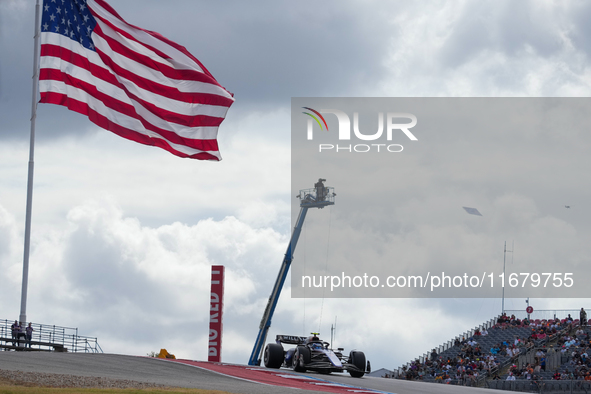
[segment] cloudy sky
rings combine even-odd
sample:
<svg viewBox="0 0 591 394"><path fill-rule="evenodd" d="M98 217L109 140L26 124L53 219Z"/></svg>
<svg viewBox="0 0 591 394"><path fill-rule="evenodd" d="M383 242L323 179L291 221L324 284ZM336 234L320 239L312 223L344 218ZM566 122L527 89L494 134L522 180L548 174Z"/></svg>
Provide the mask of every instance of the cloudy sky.
<svg viewBox="0 0 591 394"><path fill-rule="evenodd" d="M105 352L141 355L164 348L180 357L206 360L210 265L224 264L227 272L223 361L245 363L250 355L264 308L290 236L294 196L291 179L291 97L588 97L591 90L589 24L591 5L583 3L476 1L428 1L419 3L374 1L272 1L232 2L112 0L108 1L129 23L158 32L188 48L237 99L218 133L222 162L205 162L181 159L156 148L135 144L95 127L86 117L46 103L38 107L31 258L27 320L77 328L82 335L96 336ZM477 129L462 139L455 136L447 141L482 147L494 142L496 149L479 168L499 167L501 171L477 171L461 146L453 145L456 155L444 155L426 141L421 161L413 162L413 155L403 156L411 170L404 176L385 167L379 171L419 194L400 196L395 227L369 229L402 245L423 246L415 252L425 261L478 258L489 264L502 264L504 241L515 242L513 264L531 265L540 249L559 260L588 264L589 210L589 161L585 156L591 142L577 127L556 128L553 139L545 132L515 135L520 148L499 149L499 142ZM500 313L501 298L449 299L314 299L290 298L289 282L278 305L269 336L319 331L326 338L336 320L336 345L364 350L375 367L394 368ZM13 320L19 316L30 117L34 0L0 0L0 170L0 318ZM337 203L334 207L310 213L295 258L310 264L336 264L338 245L345 240L336 229L330 238L320 239L313 234L347 216ZM515 156L532 157L553 152L552 142L560 154L542 171L522 171ZM533 299L535 309L579 309L590 301ZM320 175L338 190L348 178L337 172L328 175L310 174L309 188ZM460 210L473 202L485 215L477 219ZM505 299L505 309L524 309L524 298ZM440 194L442 180L434 175L452 178L453 187ZM449 220L463 236L450 238ZM545 177L559 182L555 188L543 183ZM458 219L441 206L457 208ZM499 152L508 152L511 166Z"/></svg>
<svg viewBox="0 0 591 394"><path fill-rule="evenodd" d="M588 133L590 102L587 98L441 98L295 98L292 103L292 189L297 190L297 185L310 185L311 174L318 173L330 180L337 194L328 223L311 226L310 238L319 240L308 250L324 251L325 258L310 264L294 264L292 287L302 289L302 277L307 279L307 292L297 294L340 297L498 297L503 265L497 264L499 248L509 236L516 240L517 263L506 266L506 276L512 279L508 297L585 297L588 290L586 281L579 279L591 276L588 245L590 216L583 201L589 196L587 150L591 143ZM301 108L318 109L327 122L328 131L321 129ZM422 276L423 290L407 286L408 277ZM409 125L409 139L399 128L386 132L388 123ZM319 278L330 274L331 291L327 293ZM483 215L469 215L462 206L479 208ZM349 127L331 113L336 108L342 119L351 118ZM350 140L338 137L346 128L352 129ZM372 282L366 286L362 280L365 273ZM354 285L348 285L351 276L359 276ZM311 127L312 137L307 137L307 121ZM521 275L521 285L515 275Z"/></svg>

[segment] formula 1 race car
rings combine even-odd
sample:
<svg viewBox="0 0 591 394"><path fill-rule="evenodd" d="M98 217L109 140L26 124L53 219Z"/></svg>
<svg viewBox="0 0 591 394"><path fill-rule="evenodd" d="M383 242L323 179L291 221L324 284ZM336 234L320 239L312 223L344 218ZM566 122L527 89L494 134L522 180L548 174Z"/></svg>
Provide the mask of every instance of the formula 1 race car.
<svg viewBox="0 0 591 394"><path fill-rule="evenodd" d="M329 348L329 343L322 341L318 338L319 333L312 333L312 336L308 337L281 335L276 335L276 343L269 343L266 347L264 353L264 365L268 368L273 368L277 369L283 367L291 368L297 372L304 372L307 370L315 371L321 373L342 372L347 371L351 376L360 378L366 373L370 372L370 363L366 361L365 354L360 351L351 351L347 357L343 355L343 348L339 348L336 352ZM285 351L283 344L297 345Z"/></svg>

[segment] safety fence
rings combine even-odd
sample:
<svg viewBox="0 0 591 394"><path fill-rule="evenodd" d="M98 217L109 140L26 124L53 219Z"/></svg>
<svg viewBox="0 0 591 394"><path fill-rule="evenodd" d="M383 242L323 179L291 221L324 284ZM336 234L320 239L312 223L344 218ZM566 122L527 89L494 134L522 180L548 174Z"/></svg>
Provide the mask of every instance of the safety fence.
<svg viewBox="0 0 591 394"><path fill-rule="evenodd" d="M102 353L103 351L98 342L96 337L90 337L78 335L78 328L74 328L35 323L30 323L33 329L30 344L27 343L26 336L26 327L22 325L21 329L13 334L12 326L15 321L5 319L0 321L0 349L5 350L57 351L96 353Z"/></svg>
<svg viewBox="0 0 591 394"><path fill-rule="evenodd" d="M547 310L535 310L528 314L526 310L505 310L506 315L510 317L513 315L517 318L522 319L528 318L530 320L537 320L564 319L570 315L573 320L578 320L580 316L580 309L549 309ZM586 317L589 319L590 315Z"/></svg>
<svg viewBox="0 0 591 394"><path fill-rule="evenodd" d="M533 379L529 380L521 379L515 380L491 380L486 382L486 387L490 389L505 390L523 392L546 393L591 393L591 382L583 380L553 380Z"/></svg>

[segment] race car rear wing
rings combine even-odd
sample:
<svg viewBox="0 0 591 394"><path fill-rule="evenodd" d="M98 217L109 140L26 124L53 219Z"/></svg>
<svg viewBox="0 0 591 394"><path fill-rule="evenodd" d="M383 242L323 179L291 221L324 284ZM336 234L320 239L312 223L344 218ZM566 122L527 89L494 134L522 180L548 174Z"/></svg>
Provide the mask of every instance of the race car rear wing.
<svg viewBox="0 0 591 394"><path fill-rule="evenodd" d="M304 344L307 338L307 337L294 336L288 335L276 335L276 343L281 343L292 344L297 345Z"/></svg>

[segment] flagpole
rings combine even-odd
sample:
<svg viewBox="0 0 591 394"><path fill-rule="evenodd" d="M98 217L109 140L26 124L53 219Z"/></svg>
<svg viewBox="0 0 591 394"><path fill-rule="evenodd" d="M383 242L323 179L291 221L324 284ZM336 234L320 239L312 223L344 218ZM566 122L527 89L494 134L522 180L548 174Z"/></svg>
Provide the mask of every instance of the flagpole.
<svg viewBox="0 0 591 394"><path fill-rule="evenodd" d="M27 195L24 243L23 270L21 300L21 307L19 321L21 324L26 325L26 312L29 266L30 237L31 229L32 203L33 190L34 158L35 126L37 104L39 71L40 25L40 0L36 0L35 15L34 57L33 83L30 128L30 144L28 170Z"/></svg>

